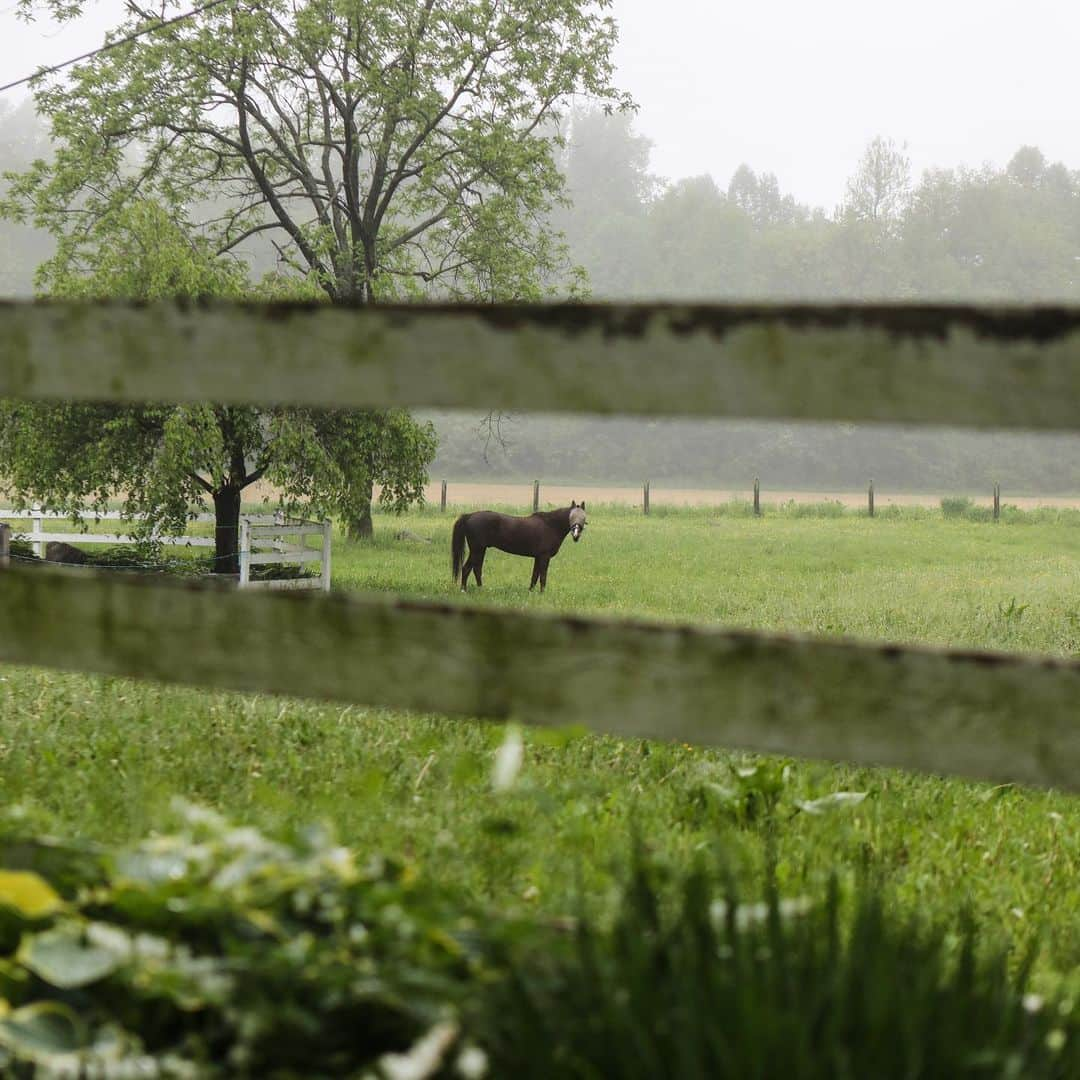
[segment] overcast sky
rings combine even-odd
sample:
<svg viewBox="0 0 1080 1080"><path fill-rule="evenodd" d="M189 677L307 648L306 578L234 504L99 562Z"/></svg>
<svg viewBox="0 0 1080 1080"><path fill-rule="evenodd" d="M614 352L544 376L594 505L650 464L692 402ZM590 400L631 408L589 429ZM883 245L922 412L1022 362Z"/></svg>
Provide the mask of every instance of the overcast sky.
<svg viewBox="0 0 1080 1080"><path fill-rule="evenodd" d="M832 210L865 144L878 133L906 144L916 172L932 165L1004 163L1021 144L1036 144L1051 158L1080 169L1080 127L1075 118L1075 55L1080 38L1080 6L1060 0L908 0L903 6L863 0L746 0L727 4L706 0L613 0L620 27L619 80L641 105L637 128L654 141L654 170L669 179L709 172L724 186L740 162L778 175L783 191ZM95 46L122 8L118 0L98 0L80 23L61 28L42 23L27 27L16 21L11 0L0 0L0 84ZM2 95L13 103L21 92Z"/></svg>

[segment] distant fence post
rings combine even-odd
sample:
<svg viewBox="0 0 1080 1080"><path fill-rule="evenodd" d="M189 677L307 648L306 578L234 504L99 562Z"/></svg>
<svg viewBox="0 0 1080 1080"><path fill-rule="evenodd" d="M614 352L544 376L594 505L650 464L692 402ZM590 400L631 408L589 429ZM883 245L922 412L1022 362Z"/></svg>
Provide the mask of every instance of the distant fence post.
<svg viewBox="0 0 1080 1080"><path fill-rule="evenodd" d="M869 483L868 494L868 511L869 517L873 518L875 514L874 501L874 486L872 478Z"/></svg>
<svg viewBox="0 0 1080 1080"><path fill-rule="evenodd" d="M996 523L1000 518L1000 485L995 480L993 492L993 519Z"/></svg>
<svg viewBox="0 0 1080 1080"><path fill-rule="evenodd" d="M444 478L441 482L441 491L440 510L445 513L447 501L447 482Z"/></svg>
<svg viewBox="0 0 1080 1080"><path fill-rule="evenodd" d="M539 509L539 495L540 487L539 480L534 480L533 491L533 513L537 513Z"/></svg>
<svg viewBox="0 0 1080 1080"><path fill-rule="evenodd" d="M39 503L34 502L31 507L31 512L36 515L32 520L32 534L41 534L43 531L42 509ZM45 544L41 539L33 541L33 548L34 552L39 559L44 558L45 550Z"/></svg>
<svg viewBox="0 0 1080 1080"><path fill-rule="evenodd" d="M329 592L331 587L331 559L332 537L332 519L326 518L323 522L322 551L322 562L321 566L322 580L322 591Z"/></svg>
<svg viewBox="0 0 1080 1080"><path fill-rule="evenodd" d="M755 516L761 516L760 501L760 482L758 477L755 477L753 485L753 511Z"/></svg>
<svg viewBox="0 0 1080 1080"><path fill-rule="evenodd" d="M643 484L643 511L645 515L648 515L650 511L650 485L648 480L645 480Z"/></svg>
<svg viewBox="0 0 1080 1080"><path fill-rule="evenodd" d="M0 523L0 570L7 569L10 564L10 550L11 528L9 525Z"/></svg>

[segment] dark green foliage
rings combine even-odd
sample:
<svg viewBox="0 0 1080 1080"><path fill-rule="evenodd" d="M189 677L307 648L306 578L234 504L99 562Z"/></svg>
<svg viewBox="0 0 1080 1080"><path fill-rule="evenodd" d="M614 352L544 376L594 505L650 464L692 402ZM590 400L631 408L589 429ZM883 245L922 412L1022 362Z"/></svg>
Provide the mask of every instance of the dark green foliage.
<svg viewBox="0 0 1080 1080"><path fill-rule="evenodd" d="M10 554L19 559L36 559L37 557L32 543L21 536L13 536L10 541Z"/></svg>
<svg viewBox="0 0 1080 1080"><path fill-rule="evenodd" d="M969 497L942 497L941 504L941 510L944 518L967 518L974 507L974 503Z"/></svg>
<svg viewBox="0 0 1080 1080"><path fill-rule="evenodd" d="M181 834L156 837L117 855L76 852L66 860L56 846L5 837L3 865L29 869L32 875L0 875L0 995L12 1011L0 1007L0 1056L76 1075L76 1065L129 1070L125 1075L264 1077L347 1076L388 1052L406 1050L434 1024L451 1014L458 987L475 963L466 946L472 922L402 864L380 858L360 859L319 830L309 830L288 843L271 842L255 829L233 828L209 811L187 808ZM63 901L34 871L40 868L67 893ZM43 1028L35 1039L24 1037L27 1028Z"/></svg>
<svg viewBox="0 0 1080 1080"><path fill-rule="evenodd" d="M993 512L991 507L976 505L973 500L967 497L946 497L941 500L941 508L943 516L948 519L961 519L970 521L985 522L993 520Z"/></svg>
<svg viewBox="0 0 1080 1080"><path fill-rule="evenodd" d="M979 949L974 924L965 920L957 933L891 914L878 890L862 890L847 909L833 886L824 904L781 899L771 884L763 904L742 905L731 890L718 902L709 876L700 870L686 879L677 902L668 910L655 870L639 860L613 929L605 931L584 923L570 939L546 942L543 950L507 958L511 974L479 1005L476 1031L491 1056L494 1076L582 1078L792 1078L1069 1077L1080 1071L1080 1038L1073 1018L1026 991L1027 961L1012 975L1004 953Z"/></svg>

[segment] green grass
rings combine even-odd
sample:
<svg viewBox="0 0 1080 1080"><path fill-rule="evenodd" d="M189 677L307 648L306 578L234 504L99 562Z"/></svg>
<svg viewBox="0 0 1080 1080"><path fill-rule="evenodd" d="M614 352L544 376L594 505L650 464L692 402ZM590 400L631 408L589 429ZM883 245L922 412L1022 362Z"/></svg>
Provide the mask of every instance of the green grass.
<svg viewBox="0 0 1080 1080"><path fill-rule="evenodd" d="M1020 948L1039 936L1045 943L1038 977L1047 982L1080 962L1080 802L1068 796L875 770L762 759L685 747L563 733L525 732L525 763L516 784L504 794L491 791L492 762L504 730L484 723L181 689L4 667L0 672L0 778L6 806L18 805L45 829L115 842L159 828L177 794L275 831L320 818L334 822L342 839L359 851L390 850L416 858L423 871L477 901L511 911L560 914L584 904L601 915L608 908L635 829L660 865L686 868L701 852L720 847L735 876L752 894L772 851L782 892L792 895L817 888L835 872L846 889L867 866L883 879L898 906L948 916L967 903L984 927ZM483 592L470 591L469 602L534 610L586 612L934 643L1028 649L1067 655L1080 653L1080 581L1075 570L1079 535L1069 522L990 525L931 516L807 518L774 514L759 520L703 510L651 516L590 506L590 524L582 544L567 543L551 567L547 594L528 594L529 562L493 551L487 559ZM448 542L453 515L428 512L401 519L378 517L376 544L335 547L334 585L461 602L450 581ZM797 804L838 791L868 792L865 801L813 816ZM428 544L393 539L402 526L434 540Z"/></svg>
<svg viewBox="0 0 1080 1080"><path fill-rule="evenodd" d="M937 517L833 518L719 516L706 508L646 517L623 508L592 508L585 538L578 546L568 541L551 565L547 594L527 593L531 562L492 550L486 559L483 590L470 589L468 602L518 608L612 614L927 643L1038 650L1066 655L1080 654L1080 580L1074 572L1080 537L1070 526L1033 524L1024 527L945 521ZM407 519L408 529L433 541L429 544L393 540L396 518L379 521L379 540L368 549L338 547L334 570L335 586L441 599L458 598L449 581L449 535L454 515L431 513ZM1018 617L1001 614L1012 598L1028 608Z"/></svg>

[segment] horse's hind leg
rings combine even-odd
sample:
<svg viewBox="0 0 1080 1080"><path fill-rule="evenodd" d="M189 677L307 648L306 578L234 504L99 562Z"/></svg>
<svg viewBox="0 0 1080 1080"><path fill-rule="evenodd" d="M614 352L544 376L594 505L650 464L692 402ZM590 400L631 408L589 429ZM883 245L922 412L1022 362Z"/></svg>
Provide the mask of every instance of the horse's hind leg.
<svg viewBox="0 0 1080 1080"><path fill-rule="evenodd" d="M483 564L486 553L486 547L481 547L470 554L470 561L472 565L477 587L482 587L482 576Z"/></svg>
<svg viewBox="0 0 1080 1080"><path fill-rule="evenodd" d="M462 568L460 583L461 591L465 593L468 578L470 573L474 571L474 554L470 545L469 554Z"/></svg>
<svg viewBox="0 0 1080 1080"><path fill-rule="evenodd" d="M545 558L541 562L539 559L540 565L539 572L541 593L543 593L546 588L548 568L550 560Z"/></svg>
<svg viewBox="0 0 1080 1080"><path fill-rule="evenodd" d="M529 587L530 591L535 587L540 575L540 561L537 557L534 561L531 580Z"/></svg>

